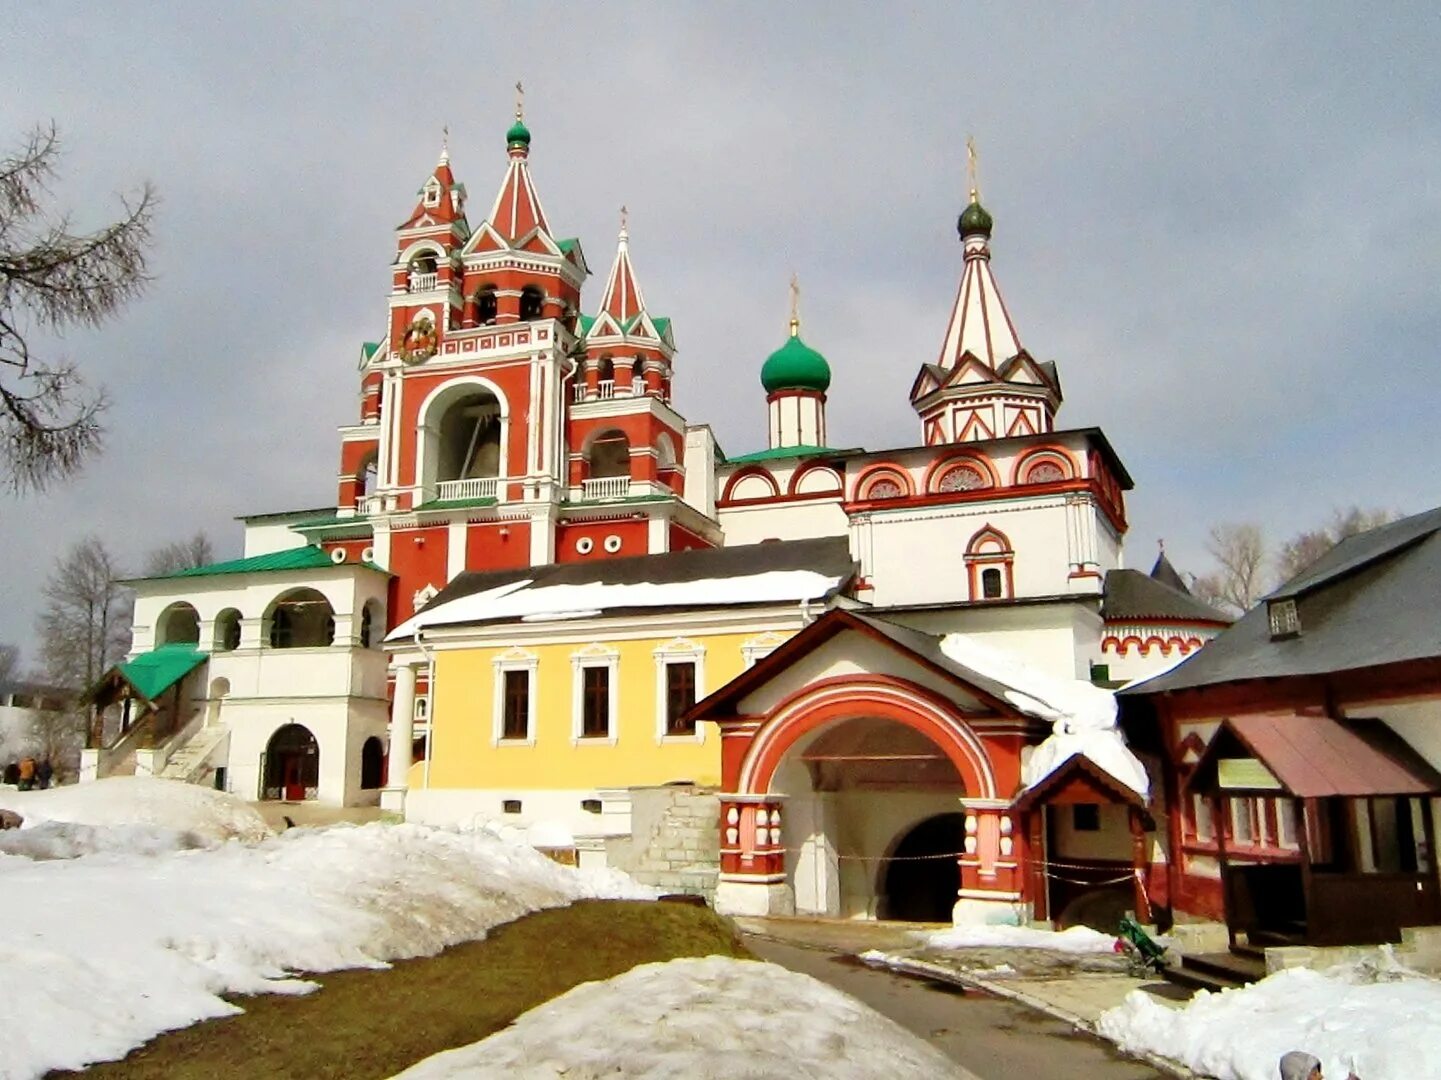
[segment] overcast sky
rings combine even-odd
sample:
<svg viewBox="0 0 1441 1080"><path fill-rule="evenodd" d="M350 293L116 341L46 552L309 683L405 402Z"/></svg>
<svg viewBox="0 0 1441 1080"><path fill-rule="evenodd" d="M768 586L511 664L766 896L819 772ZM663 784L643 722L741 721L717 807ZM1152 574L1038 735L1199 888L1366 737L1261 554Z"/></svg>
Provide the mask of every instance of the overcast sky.
<svg viewBox="0 0 1441 1080"><path fill-rule="evenodd" d="M897 446L920 441L906 393L919 365L936 359L962 263L953 222L965 199L964 137L978 140L984 201L996 219L992 264L1025 347L1059 366L1065 393L1061 427L1102 426L1133 474L1128 563L1149 569L1159 536L1182 569L1205 570L1204 536L1215 521L1258 520L1276 540L1351 503L1415 511L1440 503L1434 460L1441 372L1441 31L1435 5L1089 5L849 4L428 4L389 8L333 4L6 4L0 17L0 142L53 118L66 141L59 200L92 226L119 212L115 194L150 179L162 194L152 289L100 333L72 335L63 346L113 398L106 451L78 479L40 496L0 497L0 641L29 642L41 583L58 551L93 530L133 565L164 540L205 528L223 556L240 554L238 515L333 502L340 426L357 416L357 348L383 332L394 234L435 161L443 124L476 221L488 209L503 172L514 81L525 80L534 178L556 234L580 236L594 272L585 307L598 302L623 202L629 206L633 258L651 311L675 319L678 406L689 420L710 422L731 455L764 446L760 363L784 338L789 274L801 275L805 336L833 365L828 425L834 445Z"/></svg>

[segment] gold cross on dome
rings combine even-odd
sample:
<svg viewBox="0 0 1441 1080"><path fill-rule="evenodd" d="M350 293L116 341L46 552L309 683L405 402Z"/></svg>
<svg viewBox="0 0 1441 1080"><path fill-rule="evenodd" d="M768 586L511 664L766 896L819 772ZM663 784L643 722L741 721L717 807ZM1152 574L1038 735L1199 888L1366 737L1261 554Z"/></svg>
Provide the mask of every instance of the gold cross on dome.
<svg viewBox="0 0 1441 1080"><path fill-rule="evenodd" d="M628 208L623 204L620 210L620 221L622 233L628 230Z"/></svg>
<svg viewBox="0 0 1441 1080"><path fill-rule="evenodd" d="M966 142L968 179L969 185L970 197L973 202L979 202L978 167L978 156L973 136L968 136Z"/></svg>
<svg viewBox="0 0 1441 1080"><path fill-rule="evenodd" d="M524 95L524 91L522 82L518 80L515 85L516 97L515 117L518 122L523 119Z"/></svg>
<svg viewBox="0 0 1441 1080"><path fill-rule="evenodd" d="M790 300L790 332L793 337L798 336L800 322L799 315L799 303L800 289L797 275L793 273L789 284Z"/></svg>

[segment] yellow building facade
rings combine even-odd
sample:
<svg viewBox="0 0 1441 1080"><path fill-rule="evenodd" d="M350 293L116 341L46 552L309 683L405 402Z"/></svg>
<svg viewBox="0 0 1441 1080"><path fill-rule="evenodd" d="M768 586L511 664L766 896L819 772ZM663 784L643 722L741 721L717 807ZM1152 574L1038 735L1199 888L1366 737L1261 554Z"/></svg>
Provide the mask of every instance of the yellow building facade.
<svg viewBox="0 0 1441 1080"><path fill-rule="evenodd" d="M684 726L678 706L700 700L782 644L812 616L788 605L765 611L688 612L665 618L609 619L549 628L544 637L526 633L527 627L438 631L431 653L432 677L426 720L416 730L421 751L410 771L407 818L464 825L498 820L521 827L560 826L576 837L620 832L625 790L683 783L715 788L721 781L720 736L715 728ZM524 686L524 706L515 702L517 687Z"/></svg>

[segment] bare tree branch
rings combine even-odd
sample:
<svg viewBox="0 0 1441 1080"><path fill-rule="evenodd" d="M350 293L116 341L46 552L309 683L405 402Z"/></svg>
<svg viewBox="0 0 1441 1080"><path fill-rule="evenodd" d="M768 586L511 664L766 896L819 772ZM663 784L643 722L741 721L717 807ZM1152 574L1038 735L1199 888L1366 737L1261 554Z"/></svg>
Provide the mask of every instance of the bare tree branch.
<svg viewBox="0 0 1441 1080"><path fill-rule="evenodd" d="M144 562L144 577L161 577L184 570L207 565L215 561L213 546L207 534L202 530L186 539L168 543L149 552Z"/></svg>
<svg viewBox="0 0 1441 1080"><path fill-rule="evenodd" d="M88 390L74 363L63 361L44 363L33 355L29 337L33 328L53 334L72 326L95 327L112 317L150 284L147 260L157 196L149 183L123 202L124 214L116 221L90 233L74 232L68 215L44 213L59 154L59 141L54 124L36 128L16 153L0 158L0 474L11 491L38 490L54 479L73 475L102 444L101 415L108 404L104 392Z"/></svg>

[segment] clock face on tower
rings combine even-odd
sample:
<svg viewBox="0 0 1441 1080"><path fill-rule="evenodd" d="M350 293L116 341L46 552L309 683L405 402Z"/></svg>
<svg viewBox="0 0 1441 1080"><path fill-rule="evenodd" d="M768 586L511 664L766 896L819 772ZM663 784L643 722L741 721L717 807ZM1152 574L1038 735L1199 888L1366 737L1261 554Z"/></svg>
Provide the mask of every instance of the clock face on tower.
<svg viewBox="0 0 1441 1080"><path fill-rule="evenodd" d="M400 354L402 361L408 364L417 364L436 354L438 343L438 337L433 320L428 317L422 317L414 322L405 333Z"/></svg>

